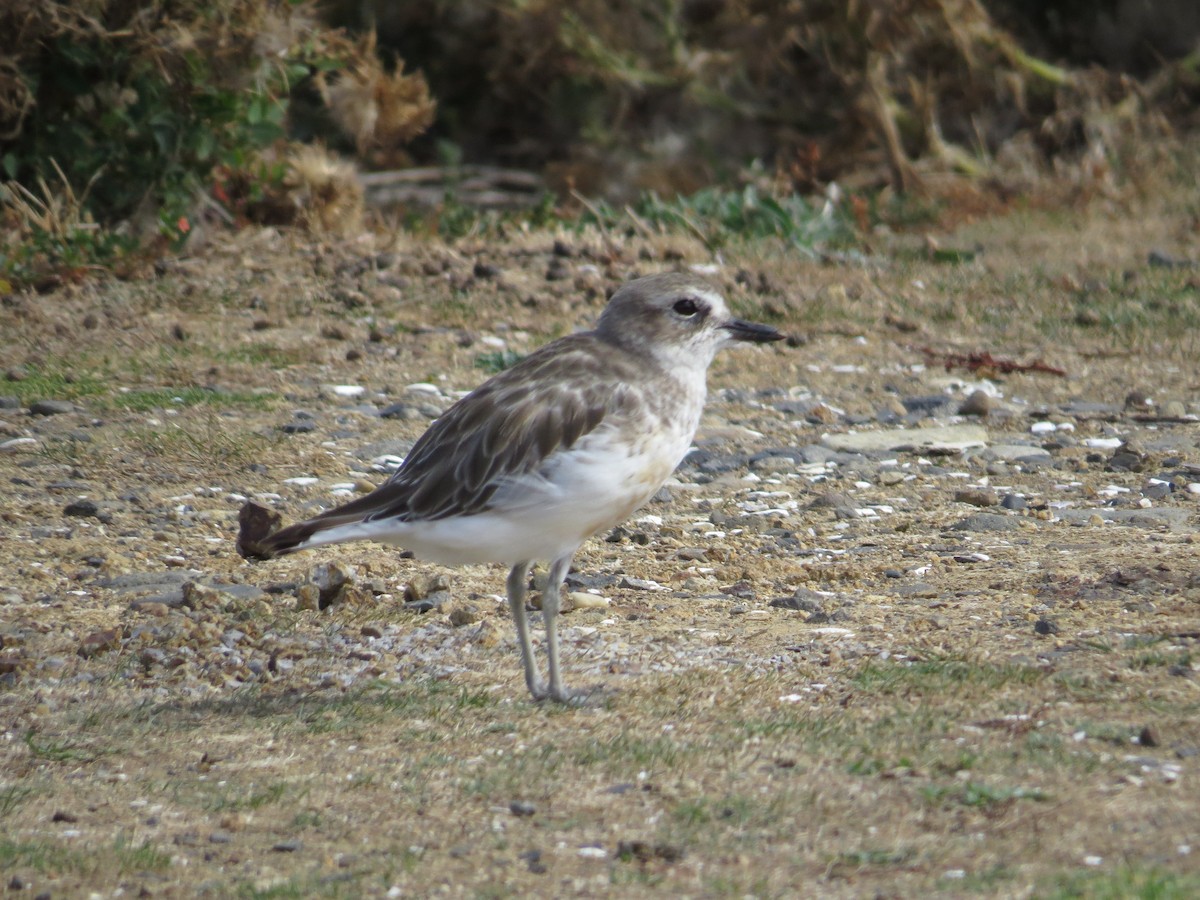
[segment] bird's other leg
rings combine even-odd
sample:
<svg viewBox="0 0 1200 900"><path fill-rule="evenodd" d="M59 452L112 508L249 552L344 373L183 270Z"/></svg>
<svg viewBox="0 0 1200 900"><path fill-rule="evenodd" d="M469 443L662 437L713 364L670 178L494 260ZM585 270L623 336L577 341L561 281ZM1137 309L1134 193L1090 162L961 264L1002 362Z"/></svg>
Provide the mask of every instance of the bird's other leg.
<svg viewBox="0 0 1200 900"><path fill-rule="evenodd" d="M513 565L507 580L507 597L516 628L526 683L531 694L535 700L544 700L547 695L546 687L540 681L530 635L530 629L525 607L528 574L530 566L529 560Z"/></svg>
<svg viewBox="0 0 1200 900"><path fill-rule="evenodd" d="M557 618L561 605L560 592L574 554L571 553L554 560L550 566L545 590L542 596L542 610L545 624L549 674L549 698L562 703L571 702L572 697L563 685L560 666Z"/></svg>

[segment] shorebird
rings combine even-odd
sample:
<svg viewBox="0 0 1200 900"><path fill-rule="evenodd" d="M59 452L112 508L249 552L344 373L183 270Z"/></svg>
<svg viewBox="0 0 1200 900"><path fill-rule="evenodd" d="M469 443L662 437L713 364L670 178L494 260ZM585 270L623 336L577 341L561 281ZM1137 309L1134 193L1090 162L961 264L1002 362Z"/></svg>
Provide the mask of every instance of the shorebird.
<svg viewBox="0 0 1200 900"><path fill-rule="evenodd" d="M705 401L707 368L720 348L733 341L772 342L785 337L773 327L734 319L717 287L693 273L667 273L632 280L614 293L593 329L552 341L458 401L430 426L387 482L363 497L272 533L261 535L264 510L250 503L242 511L238 550L244 557L263 559L340 542L367 540L402 546L421 558L448 565L499 563L508 564L507 597L516 628L526 684L534 699L570 702L574 695L563 685L557 624L561 587L577 550L588 538L621 523L658 491L691 447ZM549 682L541 681L525 607L529 569L535 561L547 561L550 569L542 599Z"/></svg>

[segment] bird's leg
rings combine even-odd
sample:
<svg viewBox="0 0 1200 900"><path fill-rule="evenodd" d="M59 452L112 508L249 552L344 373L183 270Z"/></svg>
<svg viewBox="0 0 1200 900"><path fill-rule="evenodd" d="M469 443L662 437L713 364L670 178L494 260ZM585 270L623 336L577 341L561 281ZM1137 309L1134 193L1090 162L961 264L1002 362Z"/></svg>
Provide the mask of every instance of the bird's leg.
<svg viewBox="0 0 1200 900"><path fill-rule="evenodd" d="M553 560L549 570L546 587L542 595L542 610L545 624L549 674L549 698L558 702L567 703L572 701L570 693L565 689L562 681L559 654L557 619L561 604L560 595L562 584L568 571L574 553Z"/></svg>
<svg viewBox="0 0 1200 900"><path fill-rule="evenodd" d="M525 601L530 561L524 561L513 566L507 580L507 597L515 624L527 687L535 700L543 700L547 695L546 687L540 681L530 635L530 630L525 607Z"/></svg>

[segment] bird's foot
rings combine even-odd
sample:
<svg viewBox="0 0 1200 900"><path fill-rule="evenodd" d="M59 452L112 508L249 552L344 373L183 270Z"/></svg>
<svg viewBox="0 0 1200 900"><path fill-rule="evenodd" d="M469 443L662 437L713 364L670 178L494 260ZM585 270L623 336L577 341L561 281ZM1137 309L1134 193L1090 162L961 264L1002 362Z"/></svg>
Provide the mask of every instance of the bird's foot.
<svg viewBox="0 0 1200 900"><path fill-rule="evenodd" d="M539 684L536 690L531 690L534 700L539 703L549 701L576 708L599 708L604 707L616 692L612 689L601 686L585 689L574 690L563 687L556 691L543 684Z"/></svg>

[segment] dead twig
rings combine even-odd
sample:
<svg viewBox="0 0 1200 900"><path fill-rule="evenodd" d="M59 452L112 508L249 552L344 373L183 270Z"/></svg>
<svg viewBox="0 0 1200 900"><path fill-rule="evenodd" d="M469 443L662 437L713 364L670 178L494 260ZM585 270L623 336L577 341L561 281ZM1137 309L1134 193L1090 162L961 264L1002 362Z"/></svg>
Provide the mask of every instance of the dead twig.
<svg viewBox="0 0 1200 900"><path fill-rule="evenodd" d="M1060 377L1066 377L1067 373L1064 369L1048 365L1039 360L1027 363L1022 363L1008 359L994 357L990 352L984 351L963 354L936 351L927 347L921 347L920 352L925 355L928 365L943 365L947 371L957 368L965 369L971 372L988 371L1001 374L1020 373L1039 373L1050 374Z"/></svg>

